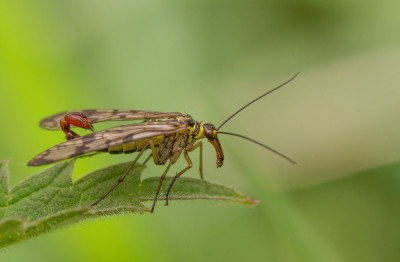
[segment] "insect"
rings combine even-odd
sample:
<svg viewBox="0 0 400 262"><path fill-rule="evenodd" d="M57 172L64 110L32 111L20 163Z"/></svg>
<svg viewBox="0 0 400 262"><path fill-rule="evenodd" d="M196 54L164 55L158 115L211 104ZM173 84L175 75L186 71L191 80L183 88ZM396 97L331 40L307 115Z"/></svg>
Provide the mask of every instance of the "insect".
<svg viewBox="0 0 400 262"><path fill-rule="evenodd" d="M169 186L166 195L166 205L168 205L168 196L173 185L178 178L193 166L189 154L196 149L200 149L200 161L199 170L201 179L203 180L202 154L203 142L198 140L206 138L212 145L216 151L217 169L223 165L224 155L218 136L220 134L232 135L246 139L259 145L295 164L292 159L263 144L245 136L233 133L220 131L221 127L241 111L258 100L292 81L298 73L290 79L253 100L239 109L216 128L213 124L197 122L189 115L175 112L169 113L150 111L120 110L83 110L60 113L43 119L40 123L41 128L52 130L61 130L65 133L67 141L50 148L39 154L28 163L29 166L37 166L51 163L91 153L107 152L112 153L129 153L138 152L136 157L115 184L90 206L95 207L123 181L131 169L146 150L150 149L151 153L144 162L145 164L151 157L156 165L166 165L166 169L161 176L150 213L153 212L159 195L161 186L170 168L182 154L187 163L186 167L176 174ZM93 123L115 121L143 120L142 122L114 127L100 131L94 132ZM91 130L93 133L81 137L70 129L71 125L77 127Z"/></svg>

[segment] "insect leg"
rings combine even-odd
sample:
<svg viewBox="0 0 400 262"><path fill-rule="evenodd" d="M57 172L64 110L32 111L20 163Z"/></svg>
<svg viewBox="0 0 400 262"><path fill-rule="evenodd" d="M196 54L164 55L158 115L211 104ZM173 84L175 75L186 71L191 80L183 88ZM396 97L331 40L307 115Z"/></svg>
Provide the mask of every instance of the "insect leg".
<svg viewBox="0 0 400 262"><path fill-rule="evenodd" d="M156 193L153 203L152 208L150 212L153 213L154 211L155 205L157 201L158 197L161 187L162 183L165 178L167 173L171 166L171 165L175 163L179 157L182 151L182 150L178 151L177 151L170 160L166 169L160 179L160 180Z"/></svg>
<svg viewBox="0 0 400 262"><path fill-rule="evenodd" d="M143 147L137 156L129 166L125 172L124 173L112 187L105 193L95 202L92 204L91 204L90 208L94 207L95 206L111 193L120 183L122 183L129 172L146 149L148 148L149 144L147 143L145 143Z"/></svg>
<svg viewBox="0 0 400 262"><path fill-rule="evenodd" d="M157 165L159 165L159 162L158 151L154 144L155 143L151 140L149 140L148 143L152 151L152 153L147 157L143 163L144 166L148 161L149 161L151 157L153 157L154 163Z"/></svg>
<svg viewBox="0 0 400 262"><path fill-rule="evenodd" d="M187 152L191 152L198 148L199 146L200 150L200 163L199 168L200 176L201 180L204 180L203 175L203 156L202 158L203 152L203 143L200 141L194 145L190 150L187 150Z"/></svg>
<svg viewBox="0 0 400 262"><path fill-rule="evenodd" d="M157 189L155 197L153 203L152 208L150 212L153 213L154 211L155 205L157 201L159 193L163 180L164 180L167 173L172 164L171 165L171 161L169 161L169 163L163 174L160 179L159 185Z"/></svg>
<svg viewBox="0 0 400 262"><path fill-rule="evenodd" d="M188 151L184 151L184 157L186 160L188 164L188 166L184 169L175 175L175 176L170 185L166 194L166 204L164 205L168 205L168 199L169 193L173 185L177 178L178 178L184 173L191 168L193 167L192 162L187 152Z"/></svg>
<svg viewBox="0 0 400 262"><path fill-rule="evenodd" d="M145 161L141 164L145 166L148 161L149 161L152 156L152 153L150 153L150 154L145 160Z"/></svg>
<svg viewBox="0 0 400 262"><path fill-rule="evenodd" d="M154 162L156 165L160 165L160 163L158 155L158 151L153 141L149 139L148 144L150 147L152 151L152 154Z"/></svg>

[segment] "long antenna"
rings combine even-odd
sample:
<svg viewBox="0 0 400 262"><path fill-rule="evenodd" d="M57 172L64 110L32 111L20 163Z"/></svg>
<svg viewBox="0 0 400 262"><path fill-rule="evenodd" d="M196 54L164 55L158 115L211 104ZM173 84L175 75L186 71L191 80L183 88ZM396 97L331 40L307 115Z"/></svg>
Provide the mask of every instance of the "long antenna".
<svg viewBox="0 0 400 262"><path fill-rule="evenodd" d="M223 132L217 131L218 134L225 134L240 137L248 140L263 147L280 156L284 158L293 164L297 164L296 162L287 156L263 144L248 137L241 135L233 133L227 132Z"/></svg>
<svg viewBox="0 0 400 262"><path fill-rule="evenodd" d="M291 78L285 82L279 85L273 89L263 94L250 102L242 107L229 117L216 129L218 130L227 122L244 109L253 103L267 95L280 88L292 81L298 74L299 76L299 72L298 72Z"/></svg>

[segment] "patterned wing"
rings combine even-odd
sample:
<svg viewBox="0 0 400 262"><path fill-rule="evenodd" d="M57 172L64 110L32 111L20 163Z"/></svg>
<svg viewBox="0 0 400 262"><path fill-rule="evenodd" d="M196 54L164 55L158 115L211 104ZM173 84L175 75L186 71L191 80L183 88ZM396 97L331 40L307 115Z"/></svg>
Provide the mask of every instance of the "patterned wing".
<svg viewBox="0 0 400 262"><path fill-rule="evenodd" d="M149 138L157 136L171 134L187 128L187 125L181 122L173 120L168 121L158 121L134 124L120 126L111 128L72 139L48 149L35 157L27 164L30 166L37 166L59 161L74 157L80 155L95 151L101 151L113 146Z"/></svg>
<svg viewBox="0 0 400 262"><path fill-rule="evenodd" d="M157 119L173 117L181 116L183 114L176 112L166 113L162 112L150 111L128 110L114 110L100 109L98 110L75 110L62 112L48 117L40 121L40 127L49 130L60 130L60 122L64 117L65 114L72 112L77 112L84 113L89 119L93 123L108 121L123 121L134 120Z"/></svg>

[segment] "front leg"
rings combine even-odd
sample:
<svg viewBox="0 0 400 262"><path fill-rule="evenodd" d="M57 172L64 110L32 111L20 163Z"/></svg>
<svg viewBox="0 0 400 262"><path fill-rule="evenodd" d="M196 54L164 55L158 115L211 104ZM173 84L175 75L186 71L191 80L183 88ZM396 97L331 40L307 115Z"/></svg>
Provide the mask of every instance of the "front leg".
<svg viewBox="0 0 400 262"><path fill-rule="evenodd" d="M189 149L184 151L184 157L188 164L188 166L178 173L175 176L173 180L170 185L166 194L166 205L168 205L168 199L169 193L171 189L177 178L178 178L184 173L190 169L193 165L188 153L189 152L191 152L198 148L200 148L200 166L199 168L201 180L205 180L203 178L202 159L202 148L203 144L200 140L200 142L196 143L193 147Z"/></svg>
<svg viewBox="0 0 400 262"><path fill-rule="evenodd" d="M201 180L204 180L203 175L203 156L202 158L203 152L203 143L200 141L197 143L191 148L185 151L190 152L191 152L198 148L200 149L200 163L199 168L200 176Z"/></svg>

